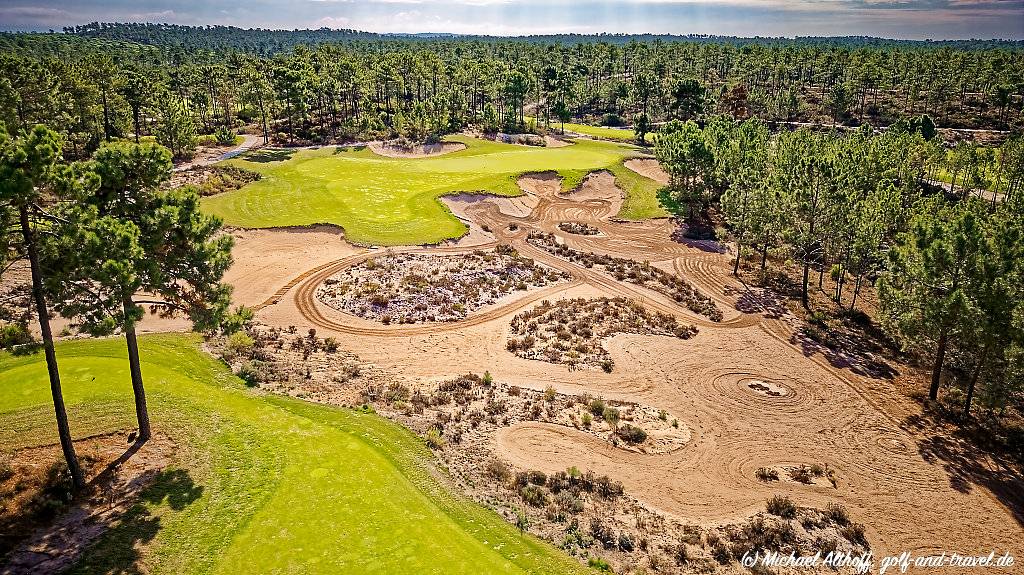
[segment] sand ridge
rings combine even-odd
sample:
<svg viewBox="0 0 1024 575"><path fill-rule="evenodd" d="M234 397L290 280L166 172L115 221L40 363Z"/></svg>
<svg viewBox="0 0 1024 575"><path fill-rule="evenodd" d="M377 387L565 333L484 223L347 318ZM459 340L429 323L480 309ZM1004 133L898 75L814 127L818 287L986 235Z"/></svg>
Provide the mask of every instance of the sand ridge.
<svg viewBox="0 0 1024 575"><path fill-rule="evenodd" d="M366 146L373 152L378 155L390 158L421 158L442 155L466 149L466 144L459 142L441 142L429 144L416 144L408 147L397 145L391 142L381 141L371 141Z"/></svg>
<svg viewBox="0 0 1024 575"><path fill-rule="evenodd" d="M670 176L666 173L655 158L633 158L624 162L624 166L643 176L662 184L668 184L670 180Z"/></svg>

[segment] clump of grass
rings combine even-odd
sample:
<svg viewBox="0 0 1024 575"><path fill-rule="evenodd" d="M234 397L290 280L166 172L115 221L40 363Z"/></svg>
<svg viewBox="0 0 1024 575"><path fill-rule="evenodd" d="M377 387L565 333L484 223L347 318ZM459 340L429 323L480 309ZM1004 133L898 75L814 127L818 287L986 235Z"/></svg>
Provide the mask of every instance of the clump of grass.
<svg viewBox="0 0 1024 575"><path fill-rule="evenodd" d="M520 488L520 495L526 503L534 507L542 507L548 504L548 498L545 490L540 486L532 484L528 484Z"/></svg>
<svg viewBox="0 0 1024 575"><path fill-rule="evenodd" d="M549 385L545 388L544 395L544 399L549 403L553 402L557 395L557 393L553 386Z"/></svg>
<svg viewBox="0 0 1024 575"><path fill-rule="evenodd" d="M487 466L487 474L499 482L504 483L511 479L512 473L508 465L504 462L497 459L492 459Z"/></svg>
<svg viewBox="0 0 1024 575"><path fill-rule="evenodd" d="M428 446L432 449L440 449L444 447L445 443L444 439L440 431L437 427L432 426L428 429L425 440Z"/></svg>
<svg viewBox="0 0 1024 575"><path fill-rule="evenodd" d="M727 544L721 541L716 541L711 547L711 554L713 559L722 565L726 565L730 563L732 558L732 555Z"/></svg>
<svg viewBox="0 0 1024 575"><path fill-rule="evenodd" d="M755 472L755 477L760 481L764 482L779 481L779 475L777 470L772 468L764 467L759 467Z"/></svg>
<svg viewBox="0 0 1024 575"><path fill-rule="evenodd" d="M795 505L789 497L781 495L776 495L767 500L766 509L769 513L783 518L790 519L795 518L797 509Z"/></svg>
<svg viewBox="0 0 1024 575"><path fill-rule="evenodd" d="M624 424L617 429L616 434L628 443L636 445L642 443L647 440L648 435L642 428L629 424Z"/></svg>
<svg viewBox="0 0 1024 575"><path fill-rule="evenodd" d="M237 372L237 376L245 382L248 387L256 387L267 380L266 375L267 367L265 363L260 361L252 360L244 363Z"/></svg>
<svg viewBox="0 0 1024 575"><path fill-rule="evenodd" d="M840 529L840 534L850 542L857 545L867 546L865 525L857 523L850 523Z"/></svg>
<svg viewBox="0 0 1024 575"><path fill-rule="evenodd" d="M227 337L226 347L229 352L237 354L240 353L245 353L251 350L254 344L253 338L243 331L238 331Z"/></svg>
<svg viewBox="0 0 1024 575"><path fill-rule="evenodd" d="M840 504L832 502L827 505L824 514L832 522L841 526L846 526L850 523L849 515L845 507Z"/></svg>
<svg viewBox="0 0 1024 575"><path fill-rule="evenodd" d="M813 481L813 477L809 468L801 464L800 466L789 470L788 473L793 480L804 484L811 484Z"/></svg>
<svg viewBox="0 0 1024 575"><path fill-rule="evenodd" d="M617 426L620 419L620 413L618 409L608 406L607 406L602 410L601 416L607 423L613 427Z"/></svg>

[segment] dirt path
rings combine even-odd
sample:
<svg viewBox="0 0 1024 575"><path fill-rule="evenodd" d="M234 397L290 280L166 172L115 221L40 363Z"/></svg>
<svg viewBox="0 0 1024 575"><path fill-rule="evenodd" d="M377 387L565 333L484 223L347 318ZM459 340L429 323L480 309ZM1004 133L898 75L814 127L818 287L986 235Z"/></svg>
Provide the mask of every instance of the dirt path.
<svg viewBox="0 0 1024 575"><path fill-rule="evenodd" d="M174 171L183 171L196 167L214 164L221 161L233 158L261 145L263 137L249 134L244 134L242 143L225 151L218 148L203 148L208 151L206 153L200 152L191 161L175 166Z"/></svg>

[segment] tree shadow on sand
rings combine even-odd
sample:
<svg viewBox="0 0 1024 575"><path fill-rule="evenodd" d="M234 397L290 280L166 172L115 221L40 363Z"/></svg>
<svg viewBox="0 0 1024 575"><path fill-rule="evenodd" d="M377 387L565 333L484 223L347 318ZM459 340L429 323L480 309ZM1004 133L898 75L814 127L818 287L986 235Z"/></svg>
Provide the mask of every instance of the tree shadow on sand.
<svg viewBox="0 0 1024 575"><path fill-rule="evenodd" d="M1024 476L1012 465L1000 457L980 448L973 442L962 436L959 430L947 434L938 432L934 423L924 416L915 414L905 418L901 424L902 428L911 432L916 438L919 453L929 464L939 464L948 476L950 487L961 493L970 493L976 485L988 490L1011 514L1020 526L1024 526Z"/></svg>

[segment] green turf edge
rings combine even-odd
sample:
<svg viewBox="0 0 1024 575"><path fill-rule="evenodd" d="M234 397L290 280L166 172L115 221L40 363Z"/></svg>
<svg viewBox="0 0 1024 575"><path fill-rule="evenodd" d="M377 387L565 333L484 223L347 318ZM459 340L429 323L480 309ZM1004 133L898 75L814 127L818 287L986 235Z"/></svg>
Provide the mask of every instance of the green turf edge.
<svg viewBox="0 0 1024 575"><path fill-rule="evenodd" d="M140 502L92 548L73 573L122 572L118 567L142 558L146 571L174 573L210 572L219 553L243 528L280 479L280 468L273 465L282 458L265 452L262 460L243 448L253 440L252 431L217 412L209 415L197 400L151 389L151 407L162 423L160 431L176 437L179 442L179 462L189 462L188 469L201 485L220 488L219 497L235 493L241 504L229 505L228 530L217 527L226 521L214 522L199 509L175 509L171 498L180 484L182 468L171 467L170 474L146 489ZM521 535L499 515L453 492L438 475L434 457L419 438L401 426L376 415L324 406L248 390L223 364L197 350L198 337L178 334L159 334L140 337L145 366L156 358L188 374L207 372L210 381L189 380L226 400L261 402L313 422L340 427L370 444L442 511L477 540L486 541L507 560L516 562L525 573L562 573L587 572L579 563L538 538ZM133 421L129 397L120 396L115 400L69 402L76 431L80 437L83 407L96 405L105 418L97 429L108 431L131 428ZM74 358L110 358L123 360L123 341L115 339L60 342L57 354L76 370ZM143 558L138 550L156 535L163 521L172 529L188 524L183 537L163 538L160 545L150 546ZM43 361L38 356L16 357L0 353L0 363L6 370ZM39 416L34 426L39 439L47 438L53 423ZM213 529L216 536L206 545L197 545L199 533ZM209 437L214 432L225 442L212 452ZM0 411L0 422L17 418L17 410ZM35 405L26 411L46 412L46 405ZM105 386L103 396L115 394ZM114 405L119 404L121 412L114 414Z"/></svg>

